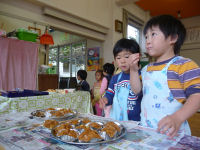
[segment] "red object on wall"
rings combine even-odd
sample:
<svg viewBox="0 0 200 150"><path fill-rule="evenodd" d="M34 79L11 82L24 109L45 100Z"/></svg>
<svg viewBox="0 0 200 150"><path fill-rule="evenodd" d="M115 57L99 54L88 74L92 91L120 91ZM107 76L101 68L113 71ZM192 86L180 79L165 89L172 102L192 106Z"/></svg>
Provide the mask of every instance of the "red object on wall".
<svg viewBox="0 0 200 150"><path fill-rule="evenodd" d="M48 35L48 30L46 30L46 31L40 38L40 44L49 45L54 45L53 37L49 34Z"/></svg>

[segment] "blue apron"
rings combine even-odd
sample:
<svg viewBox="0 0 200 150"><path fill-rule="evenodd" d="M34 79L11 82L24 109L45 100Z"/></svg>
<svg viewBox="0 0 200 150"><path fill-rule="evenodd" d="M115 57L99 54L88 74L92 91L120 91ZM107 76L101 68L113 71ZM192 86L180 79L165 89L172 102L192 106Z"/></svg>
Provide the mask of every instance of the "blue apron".
<svg viewBox="0 0 200 150"><path fill-rule="evenodd" d="M131 88L130 87L130 82L126 87L120 86L115 86L115 94L113 100L112 108L110 113L110 117L116 120L122 121L126 121L128 120L127 107L127 102L129 94ZM118 77L117 82L118 83L122 75L122 72L121 72Z"/></svg>
<svg viewBox="0 0 200 150"><path fill-rule="evenodd" d="M168 86L167 74L168 68L172 63L181 58L180 56L174 58L160 71L147 72L147 65L142 71L143 91L143 98L141 104L141 125L144 126L153 128L157 129L158 122L164 117L168 115L170 115L174 113L178 110L183 106L183 104L177 101L173 96ZM189 135L191 134L189 126L186 120L181 126L179 132L180 133L188 134Z"/></svg>

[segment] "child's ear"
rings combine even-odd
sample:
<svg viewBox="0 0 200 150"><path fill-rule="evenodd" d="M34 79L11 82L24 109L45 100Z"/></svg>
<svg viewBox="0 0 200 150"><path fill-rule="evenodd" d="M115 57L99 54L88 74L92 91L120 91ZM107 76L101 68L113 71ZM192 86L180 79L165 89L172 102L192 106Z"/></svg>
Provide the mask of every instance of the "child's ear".
<svg viewBox="0 0 200 150"><path fill-rule="evenodd" d="M171 44L175 44L176 43L178 39L178 35L177 34L175 35L171 35L170 38L171 39L170 42Z"/></svg>

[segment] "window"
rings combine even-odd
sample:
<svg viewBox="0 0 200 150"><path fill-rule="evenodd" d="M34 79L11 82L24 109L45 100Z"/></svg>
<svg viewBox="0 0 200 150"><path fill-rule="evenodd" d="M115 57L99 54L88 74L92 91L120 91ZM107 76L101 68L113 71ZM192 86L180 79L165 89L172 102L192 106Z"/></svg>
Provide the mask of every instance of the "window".
<svg viewBox="0 0 200 150"><path fill-rule="evenodd" d="M127 33L127 38L132 39L134 39L138 42L136 43L140 43L140 30L137 28L128 24Z"/></svg>
<svg viewBox="0 0 200 150"><path fill-rule="evenodd" d="M127 11L128 10L123 9L123 21L124 25L123 32L123 37L131 39L135 39L140 46L141 50L141 54L140 63L141 67L142 67L149 63L149 57L144 53L146 52L145 47L145 38L142 33L142 29L143 29L144 22L132 14Z"/></svg>
<svg viewBox="0 0 200 150"><path fill-rule="evenodd" d="M123 36L130 39L135 39L138 43L139 44L141 45L142 43L142 29L144 22L132 14L128 12L128 11L124 9L123 12L123 20L125 27L124 25L123 33L124 35Z"/></svg>
<svg viewBox="0 0 200 150"><path fill-rule="evenodd" d="M82 41L70 44L54 47L50 47L49 54L49 64L53 64L51 65L56 68L56 72L60 74L58 75L61 77L76 77L76 72L80 69L85 69L86 65L86 57L86 40L85 40L83 41Z"/></svg>

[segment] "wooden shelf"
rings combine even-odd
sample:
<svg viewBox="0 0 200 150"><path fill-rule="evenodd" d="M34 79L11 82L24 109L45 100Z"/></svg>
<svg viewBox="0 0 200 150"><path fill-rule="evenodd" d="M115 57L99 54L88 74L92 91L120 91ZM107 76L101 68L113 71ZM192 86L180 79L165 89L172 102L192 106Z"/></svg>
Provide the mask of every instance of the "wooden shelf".
<svg viewBox="0 0 200 150"><path fill-rule="evenodd" d="M59 78L58 74L38 74L38 90L41 91L45 91L49 89L58 89L58 84Z"/></svg>

